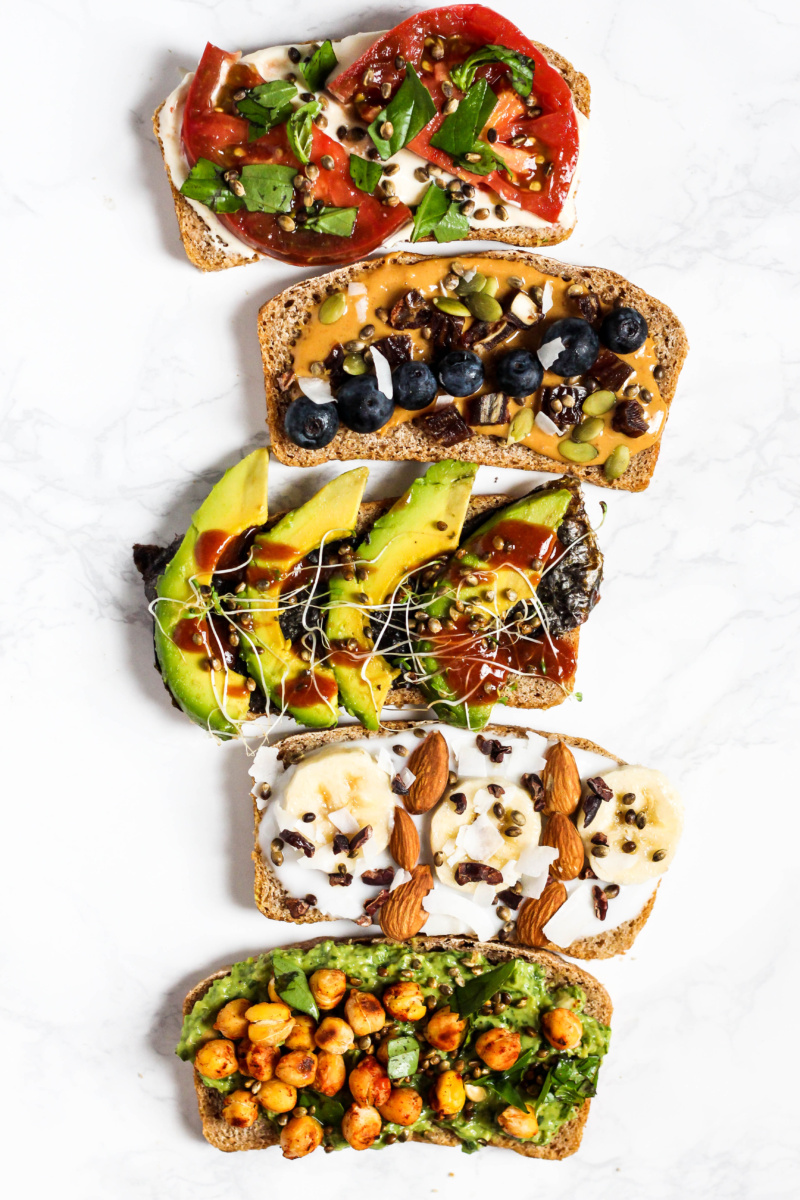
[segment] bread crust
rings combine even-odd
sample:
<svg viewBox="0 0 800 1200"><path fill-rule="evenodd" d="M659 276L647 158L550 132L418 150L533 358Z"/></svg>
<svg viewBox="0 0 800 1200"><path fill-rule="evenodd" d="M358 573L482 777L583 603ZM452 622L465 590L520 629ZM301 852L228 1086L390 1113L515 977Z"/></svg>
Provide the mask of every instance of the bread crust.
<svg viewBox="0 0 800 1200"><path fill-rule="evenodd" d="M161 103L154 112L153 125L172 193L181 239L190 262L201 271L216 271L256 262L266 256L257 253L249 257L224 249L197 211L175 186L166 158L159 127L159 118L165 102ZM525 247L555 245L567 239L574 230L576 221L568 223L560 222L544 229L519 226L490 230L472 229L464 240L490 240ZM589 117L591 90L588 78L581 73L563 56L540 43L534 42L535 46L564 78L571 90L576 107L585 117ZM428 242L434 240L431 235L422 240Z"/></svg>
<svg viewBox="0 0 800 1200"><path fill-rule="evenodd" d="M607 1026L614 1009L608 992L592 975L548 950L537 950L500 943L485 943L466 936L421 937L414 938L412 944L421 951L476 949L495 964L515 958L544 966L548 988L580 985L587 995L586 1012ZM278 1143L278 1135L269 1123L260 1122L248 1129L234 1129L221 1118L221 1094L204 1086L196 1070L194 1079L204 1136L212 1146L226 1152L267 1148ZM535 1146L498 1134L489 1139L490 1145L528 1157L554 1160L568 1157L579 1149L591 1102L587 1099L573 1118L563 1126L547 1146ZM183 1004L183 1015L187 1016L196 1002L201 999L214 981L229 974L230 968L216 972L199 983L187 995ZM446 1146L460 1146L459 1139L452 1133L437 1129L425 1135L414 1134L412 1140ZM329 939L367 945L386 944L390 939L375 937L351 939ZM290 945L287 949L308 949L329 938L320 937Z"/></svg>

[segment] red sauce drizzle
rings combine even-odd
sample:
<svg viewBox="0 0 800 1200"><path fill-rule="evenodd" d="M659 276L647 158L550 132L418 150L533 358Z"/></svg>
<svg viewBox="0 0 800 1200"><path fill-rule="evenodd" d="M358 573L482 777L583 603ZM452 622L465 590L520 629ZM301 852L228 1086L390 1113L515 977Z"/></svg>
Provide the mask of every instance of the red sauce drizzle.
<svg viewBox="0 0 800 1200"><path fill-rule="evenodd" d="M568 641L558 638L549 639L542 633L524 638L511 636L508 632L501 633L496 646L486 644L480 635L467 629L468 618L466 614L457 621L457 630L442 630L439 634L426 636L434 645L433 653L449 686L455 695L469 703L481 703L493 698L514 672L522 672L562 683L574 676L576 661L574 650Z"/></svg>
<svg viewBox="0 0 800 1200"><path fill-rule="evenodd" d="M194 549L195 560L201 572L212 572L218 567L219 561L228 543L238 536L219 529L204 530L198 537Z"/></svg>
<svg viewBox="0 0 800 1200"><path fill-rule="evenodd" d="M225 620L217 614L207 614L206 618L197 616L182 618L177 624L172 635L173 642L184 652L202 656L208 659L216 658L228 669L228 676L226 693L229 698L244 698L249 693L244 681L234 682L231 676L236 659L235 651L229 646L227 638L231 627ZM194 637L198 633L203 640L201 644L195 644Z"/></svg>
<svg viewBox="0 0 800 1200"><path fill-rule="evenodd" d="M489 567L496 570L507 564L520 568L530 574L532 561L537 559L546 564L557 557L555 551L562 548L555 531L546 527L511 518L499 522L479 538L470 540L469 551L481 559ZM493 542L500 537L505 544L501 550L496 547ZM457 560L455 565L460 576L460 571Z"/></svg>
<svg viewBox="0 0 800 1200"><path fill-rule="evenodd" d="M314 672L301 676L297 676L285 682L282 689L282 695L284 703L293 708L303 708L320 703L332 702L337 693L337 684L332 675Z"/></svg>

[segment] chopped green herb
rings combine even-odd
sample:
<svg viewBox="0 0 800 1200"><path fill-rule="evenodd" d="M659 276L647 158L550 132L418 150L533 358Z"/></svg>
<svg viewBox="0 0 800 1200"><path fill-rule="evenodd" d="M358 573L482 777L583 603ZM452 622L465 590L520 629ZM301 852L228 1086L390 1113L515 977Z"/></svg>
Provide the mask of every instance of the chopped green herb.
<svg viewBox="0 0 800 1200"><path fill-rule="evenodd" d="M481 79L471 87L454 112L447 116L440 127L431 138L431 146L441 149L456 159L472 150L480 133L487 123L497 102L497 97L485 81Z"/></svg>
<svg viewBox="0 0 800 1200"><path fill-rule="evenodd" d="M469 981L462 986L455 988L450 1007L462 1016L470 1015L478 1011L509 980L515 969L516 963L511 959L488 972Z"/></svg>
<svg viewBox="0 0 800 1200"><path fill-rule="evenodd" d="M293 83L283 80L275 80L260 85L248 91L246 96L237 103L238 112L250 122L249 137L250 141L262 136L270 129L286 121L292 113L292 101L297 97L297 89Z"/></svg>
<svg viewBox="0 0 800 1200"><path fill-rule="evenodd" d="M523 1075L530 1065L534 1054L533 1046L520 1055L520 1056L512 1067L488 1080L489 1085L505 1101L525 1112L528 1101L518 1088Z"/></svg>
<svg viewBox="0 0 800 1200"><path fill-rule="evenodd" d="M304 225L303 229L313 232L338 236L351 236L356 222L358 211L357 207L323 207L318 213L310 215Z"/></svg>
<svg viewBox="0 0 800 1200"><path fill-rule="evenodd" d="M208 159L200 158L192 169L180 189L181 193L187 197L205 205L215 212L222 213L231 213L240 210L244 205L244 200L231 192L222 177L223 171Z"/></svg>
<svg viewBox="0 0 800 1200"><path fill-rule="evenodd" d="M469 223L466 216L461 212L459 202L455 200L446 191L431 183L415 211L413 228L410 241L415 242L432 234L439 243L463 238L469 231Z"/></svg>
<svg viewBox="0 0 800 1200"><path fill-rule="evenodd" d="M275 974L275 988L282 1000L293 1008L318 1020L319 1010L310 989L306 975L298 966L295 961L276 949L272 955L272 963Z"/></svg>
<svg viewBox="0 0 800 1200"><path fill-rule="evenodd" d="M368 193L372 193L376 187L382 175L382 166L378 162L366 160L351 153L349 161L350 176L359 189Z"/></svg>
<svg viewBox="0 0 800 1200"><path fill-rule="evenodd" d="M330 1125L339 1126L344 1115L344 1107L339 1101L327 1097L320 1093L310 1089L304 1089L298 1093L297 1104L308 1109L314 1108L314 1117L324 1125Z"/></svg>
<svg viewBox="0 0 800 1200"><path fill-rule="evenodd" d="M315 92L320 90L333 69L337 64L337 59L330 40L326 40L314 53L309 62L301 68L303 76L309 90Z"/></svg>
<svg viewBox="0 0 800 1200"><path fill-rule="evenodd" d="M319 101L311 101L304 104L293 112L287 121L287 137L292 150L300 162L306 165L310 160L313 137L313 118L321 113L322 107Z"/></svg>
<svg viewBox="0 0 800 1200"><path fill-rule="evenodd" d="M588 1056L584 1058L561 1056L552 1071L552 1085L554 1095L560 1102L570 1104L580 1104L585 1099L596 1094L597 1081L601 1060L600 1056Z"/></svg>
<svg viewBox="0 0 800 1200"><path fill-rule="evenodd" d="M533 59L518 52L499 45L488 45L472 53L464 62L450 69L450 78L463 91L467 91L474 80L477 69L482 64L493 62L502 63L508 67L512 86L517 93L524 97L530 96L532 89L535 63Z"/></svg>
<svg viewBox="0 0 800 1200"><path fill-rule="evenodd" d="M272 164L249 164L242 167L241 174L241 181L245 189L244 203L249 211L257 211L269 213L285 213L290 211L293 203L293 182L296 172L294 167Z"/></svg>
<svg viewBox="0 0 800 1200"><path fill-rule="evenodd" d="M419 1056L419 1044L415 1037L408 1036L389 1039L387 1045L388 1053L387 1072L389 1079L400 1079L414 1074L418 1070Z"/></svg>
<svg viewBox="0 0 800 1200"><path fill-rule="evenodd" d="M413 67L409 64L402 84L386 108L382 110L368 128L368 133L384 161L404 147L425 127L437 113L432 97L422 83ZM392 132L385 137L380 131L389 123Z"/></svg>

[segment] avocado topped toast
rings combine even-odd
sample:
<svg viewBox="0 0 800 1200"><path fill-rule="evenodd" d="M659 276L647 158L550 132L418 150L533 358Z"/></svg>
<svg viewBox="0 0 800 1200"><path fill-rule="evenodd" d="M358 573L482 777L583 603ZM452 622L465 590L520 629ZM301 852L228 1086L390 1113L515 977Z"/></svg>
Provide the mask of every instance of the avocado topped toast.
<svg viewBox="0 0 800 1200"><path fill-rule="evenodd" d="M204 1135L213 1146L228 1151L281 1146L285 1158L302 1158L323 1144L325 1150L379 1148L411 1140L460 1147L469 1153L491 1144L530 1157L561 1159L577 1151L610 1037L611 1002L604 988L588 973L548 952L505 947L455 936L395 944L382 939L307 942L246 960L201 982L186 997L178 1056L192 1062Z"/></svg>

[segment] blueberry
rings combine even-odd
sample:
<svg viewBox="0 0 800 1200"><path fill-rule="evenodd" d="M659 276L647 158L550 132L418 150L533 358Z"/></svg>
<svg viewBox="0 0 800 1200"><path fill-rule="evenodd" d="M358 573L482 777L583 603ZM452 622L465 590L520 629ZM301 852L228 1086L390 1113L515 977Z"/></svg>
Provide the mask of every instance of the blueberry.
<svg viewBox="0 0 800 1200"><path fill-rule="evenodd" d="M450 395L459 397L473 394L482 386L484 378L484 366L478 355L470 351L454 350L444 355L437 366L440 386Z"/></svg>
<svg viewBox="0 0 800 1200"><path fill-rule="evenodd" d="M438 387L436 377L428 365L419 361L408 361L399 364L392 375L395 403L406 410L417 410L428 406L434 400Z"/></svg>
<svg viewBox="0 0 800 1200"><path fill-rule="evenodd" d="M353 431L364 434L375 432L384 426L391 416L394 409L394 402L378 389L375 377L370 375L353 376L346 380L339 389L336 398L340 417L343 424Z"/></svg>
<svg viewBox="0 0 800 1200"><path fill-rule="evenodd" d="M622 307L612 311L603 320L600 329L600 337L603 344L610 350L616 353L630 353L639 349L644 343L648 334L647 323L641 313L631 307Z"/></svg>
<svg viewBox="0 0 800 1200"><path fill-rule="evenodd" d="M543 377L543 368L537 357L527 349L518 348L510 351L499 360L496 370L496 380L498 388L507 395L514 397L522 397L530 395L540 387Z"/></svg>
<svg viewBox="0 0 800 1200"><path fill-rule="evenodd" d="M318 449L330 443L338 431L340 423L336 406L333 402L324 404L315 403L305 396L300 396L291 403L287 410L284 423L287 436L298 446L309 449Z"/></svg>
<svg viewBox="0 0 800 1200"><path fill-rule="evenodd" d="M562 377L580 376L591 368L597 357L600 346L598 334L584 319L572 317L568 317L554 321L547 330L542 340L539 353L541 358L544 347L556 339L560 339L564 347L551 364L548 356L544 356L543 364L546 369Z"/></svg>

